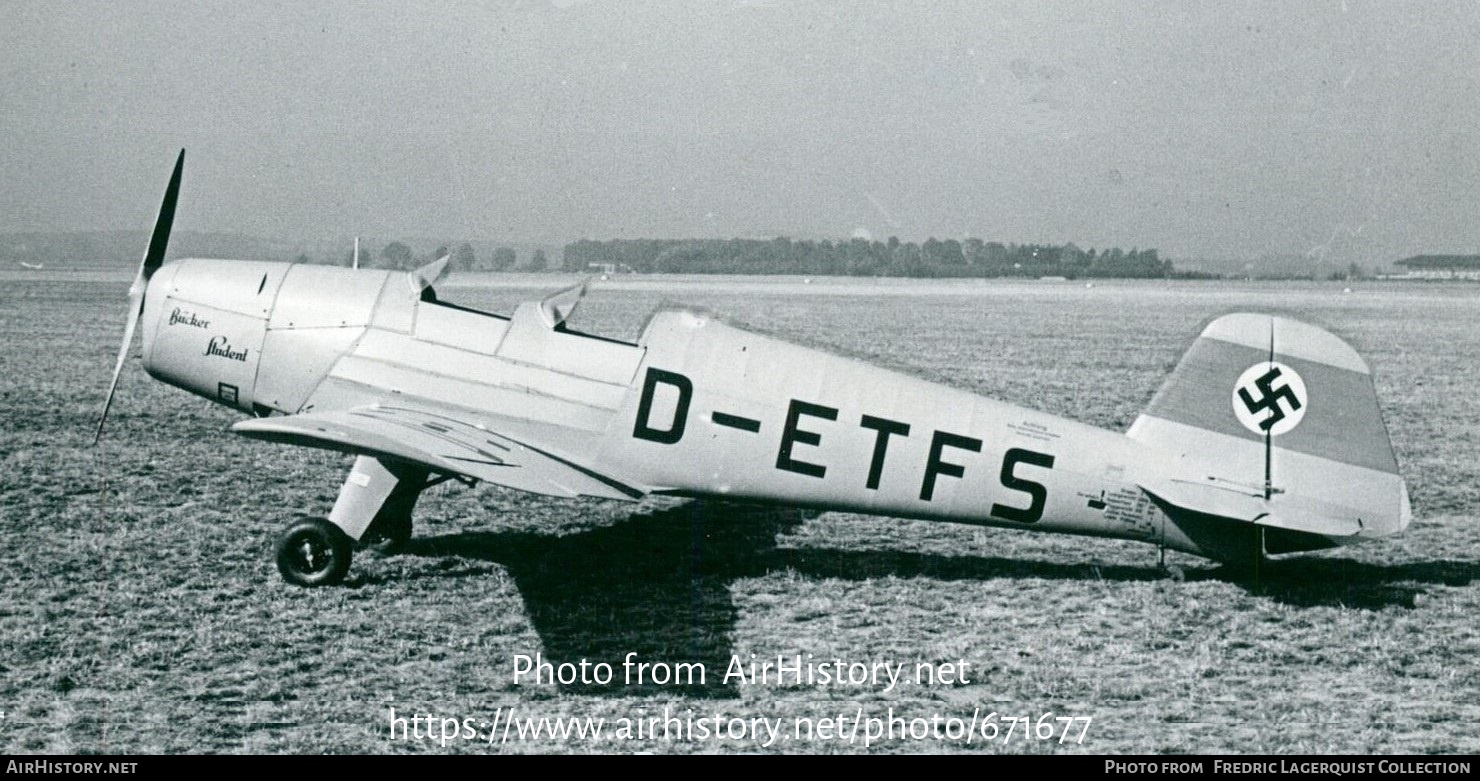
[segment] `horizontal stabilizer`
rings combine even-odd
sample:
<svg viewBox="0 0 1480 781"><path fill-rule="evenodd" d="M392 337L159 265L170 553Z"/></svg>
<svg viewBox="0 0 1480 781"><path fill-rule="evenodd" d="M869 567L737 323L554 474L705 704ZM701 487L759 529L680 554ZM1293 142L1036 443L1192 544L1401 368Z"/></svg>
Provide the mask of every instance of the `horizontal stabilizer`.
<svg viewBox="0 0 1480 781"><path fill-rule="evenodd" d="M1296 512L1286 509L1277 514L1265 517L1256 522L1259 525L1320 535L1326 537L1357 537L1364 531L1362 520L1356 517L1336 517Z"/></svg>
<svg viewBox="0 0 1480 781"><path fill-rule="evenodd" d="M1165 511L1176 516L1179 511L1257 525L1332 537L1356 537L1367 531L1375 531L1357 509L1295 496L1277 495L1268 501L1248 487L1177 480L1163 480L1142 483L1140 487Z"/></svg>
<svg viewBox="0 0 1480 781"><path fill-rule="evenodd" d="M421 465L435 473L464 476L538 494L570 498L579 496L634 501L644 496L644 491L528 444L440 413L406 408L374 405L341 411L246 420L233 425L230 430L253 439L313 447Z"/></svg>

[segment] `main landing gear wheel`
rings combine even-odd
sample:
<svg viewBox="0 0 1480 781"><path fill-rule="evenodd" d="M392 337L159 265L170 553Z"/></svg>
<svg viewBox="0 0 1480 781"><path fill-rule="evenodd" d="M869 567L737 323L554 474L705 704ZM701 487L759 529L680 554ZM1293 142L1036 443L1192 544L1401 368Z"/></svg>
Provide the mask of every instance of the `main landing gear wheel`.
<svg viewBox="0 0 1480 781"><path fill-rule="evenodd" d="M340 528L324 519L306 519L293 524L279 539L276 549L276 560L279 571L288 582L300 586L336 585L343 581L350 567L352 555L352 541Z"/></svg>
<svg viewBox="0 0 1480 781"><path fill-rule="evenodd" d="M413 524L409 514L399 517L376 517L359 542L362 547L372 550L382 555L389 555L402 551L413 536Z"/></svg>

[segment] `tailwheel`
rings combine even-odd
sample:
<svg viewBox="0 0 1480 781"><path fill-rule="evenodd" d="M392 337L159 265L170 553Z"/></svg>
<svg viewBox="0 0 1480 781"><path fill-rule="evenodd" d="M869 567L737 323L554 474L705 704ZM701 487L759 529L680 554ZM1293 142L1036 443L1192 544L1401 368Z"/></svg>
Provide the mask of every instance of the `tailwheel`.
<svg viewBox="0 0 1480 781"><path fill-rule="evenodd" d="M351 564L352 552L352 541L339 527L323 519L314 518L302 520L289 527L279 539L276 548L276 560L279 571L288 582L300 586L336 585L343 581Z"/></svg>

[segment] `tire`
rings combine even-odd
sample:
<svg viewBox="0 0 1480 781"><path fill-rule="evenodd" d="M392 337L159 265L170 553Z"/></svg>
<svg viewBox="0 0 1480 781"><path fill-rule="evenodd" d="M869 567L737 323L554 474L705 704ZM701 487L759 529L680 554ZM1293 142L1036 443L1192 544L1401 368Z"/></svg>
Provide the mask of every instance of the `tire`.
<svg viewBox="0 0 1480 781"><path fill-rule="evenodd" d="M360 547L372 550L381 555L388 555L400 552L413 537L413 523L408 515L395 518L386 517L378 518L371 524L359 542Z"/></svg>
<svg viewBox="0 0 1480 781"><path fill-rule="evenodd" d="M295 585L307 587L341 584L348 573L352 557L352 542L341 529L324 519L305 519L290 526L279 539L276 548L276 561L279 571L286 581Z"/></svg>

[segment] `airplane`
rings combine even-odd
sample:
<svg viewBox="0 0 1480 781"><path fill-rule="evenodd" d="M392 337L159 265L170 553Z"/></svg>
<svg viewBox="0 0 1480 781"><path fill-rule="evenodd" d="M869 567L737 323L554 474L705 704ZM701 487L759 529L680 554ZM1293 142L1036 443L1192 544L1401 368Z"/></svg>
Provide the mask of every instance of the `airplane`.
<svg viewBox="0 0 1480 781"><path fill-rule="evenodd" d="M1352 347L1324 329L1283 316L1242 312L1211 319L1146 409L1124 433L1101 429L746 331L703 312L669 308L654 314L636 343L582 333L566 325L586 288L583 284L498 315L443 302L433 288L447 271L447 257L410 272L271 262L192 258L163 263L180 187L182 149L134 283L125 333L93 443L100 438L138 322L142 322L142 366L156 379L250 415L229 429L249 439L326 449L356 457L327 517L294 522L276 541L276 564L285 581L302 586L338 584L346 578L356 546L393 549L412 538L414 508L422 491L445 480L482 481L538 494L635 502L652 495L707 498L1132 540L1223 562L1256 563L1267 556L1326 549L1399 533L1412 521L1408 491L1386 431L1369 367Z"/></svg>
<svg viewBox="0 0 1480 781"><path fill-rule="evenodd" d="M26 269L33 270L40 270L44 268L44 263L38 263L34 264L23 261L18 261L20 266Z"/></svg>

